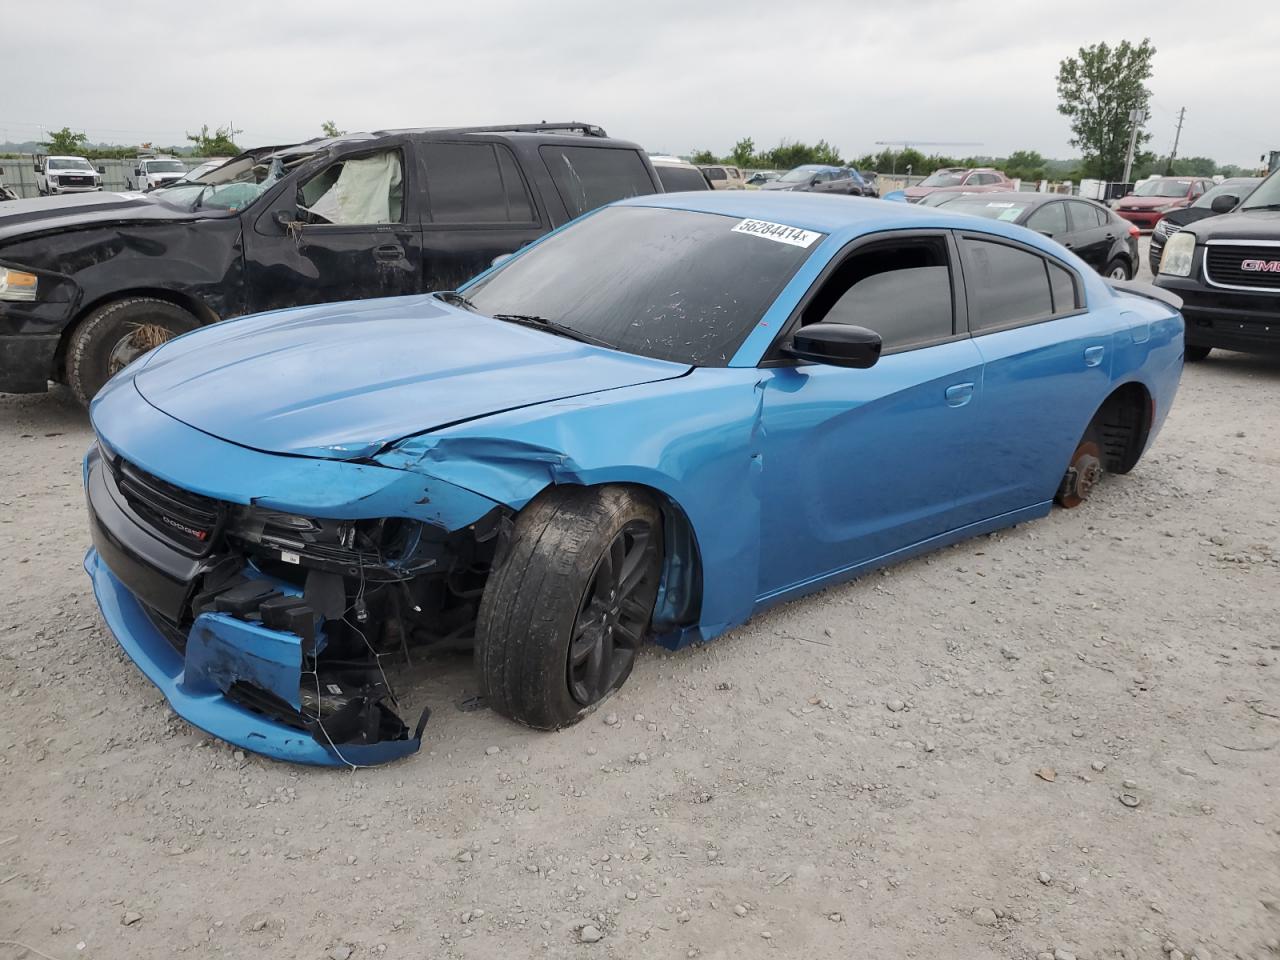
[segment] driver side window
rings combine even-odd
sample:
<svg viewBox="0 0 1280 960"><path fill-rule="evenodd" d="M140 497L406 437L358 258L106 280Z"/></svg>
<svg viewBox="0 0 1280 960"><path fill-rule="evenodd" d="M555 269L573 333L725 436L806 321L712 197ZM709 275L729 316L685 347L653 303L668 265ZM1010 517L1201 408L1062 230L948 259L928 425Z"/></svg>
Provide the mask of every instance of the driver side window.
<svg viewBox="0 0 1280 960"><path fill-rule="evenodd" d="M954 335L954 301L947 246L944 237L915 237L877 243L854 252L837 267L803 311L801 326L819 322L849 324L863 327L881 334L884 352L907 349L946 339Z"/></svg>
<svg viewBox="0 0 1280 960"><path fill-rule="evenodd" d="M400 223L403 216L403 170L400 150L387 150L365 156L345 158L330 165L301 185L297 191L298 219L303 223L354 225Z"/></svg>

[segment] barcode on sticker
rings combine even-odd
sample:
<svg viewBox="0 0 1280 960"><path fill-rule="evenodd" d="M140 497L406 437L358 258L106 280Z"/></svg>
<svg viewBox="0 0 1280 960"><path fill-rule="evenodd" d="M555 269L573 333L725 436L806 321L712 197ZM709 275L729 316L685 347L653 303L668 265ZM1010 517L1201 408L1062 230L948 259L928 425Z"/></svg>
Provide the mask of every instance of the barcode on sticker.
<svg viewBox="0 0 1280 960"><path fill-rule="evenodd" d="M744 219L732 228L732 232L744 233L783 243L806 248L821 236L820 233L773 222L750 219Z"/></svg>
<svg viewBox="0 0 1280 960"><path fill-rule="evenodd" d="M292 564L300 564L300 554L282 550L280 554L281 561Z"/></svg>

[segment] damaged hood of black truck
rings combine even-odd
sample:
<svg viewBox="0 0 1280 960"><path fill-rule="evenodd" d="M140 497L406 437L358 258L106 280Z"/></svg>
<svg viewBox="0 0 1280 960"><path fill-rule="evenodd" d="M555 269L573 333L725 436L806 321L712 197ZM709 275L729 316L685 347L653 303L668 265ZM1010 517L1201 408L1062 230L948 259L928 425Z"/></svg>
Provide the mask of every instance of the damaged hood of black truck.
<svg viewBox="0 0 1280 960"><path fill-rule="evenodd" d="M15 200L0 205L0 243L37 234L73 229L81 229L110 223L148 221L181 221L198 219L194 216L139 193L94 192Z"/></svg>
<svg viewBox="0 0 1280 960"><path fill-rule="evenodd" d="M415 296L292 309L219 323L173 340L156 350L135 376L134 386L149 403L170 416L208 434L247 447L268 452L333 459L362 459L405 437L506 410L682 376L690 367L599 347L449 306L433 296Z"/></svg>

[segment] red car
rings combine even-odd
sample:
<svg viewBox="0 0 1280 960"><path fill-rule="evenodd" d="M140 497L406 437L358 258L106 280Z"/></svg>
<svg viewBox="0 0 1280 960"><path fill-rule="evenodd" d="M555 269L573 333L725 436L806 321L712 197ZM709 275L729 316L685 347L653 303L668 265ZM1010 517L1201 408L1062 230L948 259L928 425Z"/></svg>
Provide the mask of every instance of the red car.
<svg viewBox="0 0 1280 960"><path fill-rule="evenodd" d="M1133 192L1115 202L1114 209L1119 216L1142 229L1151 229L1170 211L1187 207L1215 185L1212 180L1202 178L1180 177L1156 177L1139 183Z"/></svg>
<svg viewBox="0 0 1280 960"><path fill-rule="evenodd" d="M936 192L976 193L1015 190L1014 183L994 168L940 168L919 184L905 190L905 199L911 203L918 203L925 197Z"/></svg>

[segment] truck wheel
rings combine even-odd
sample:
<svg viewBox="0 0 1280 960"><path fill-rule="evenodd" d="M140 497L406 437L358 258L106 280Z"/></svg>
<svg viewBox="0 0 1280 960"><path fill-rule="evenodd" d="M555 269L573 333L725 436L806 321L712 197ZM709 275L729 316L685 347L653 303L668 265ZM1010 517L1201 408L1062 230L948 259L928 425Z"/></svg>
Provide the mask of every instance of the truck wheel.
<svg viewBox="0 0 1280 960"><path fill-rule="evenodd" d="M1206 360L1213 348L1199 345L1184 344L1184 358L1186 362L1198 362Z"/></svg>
<svg viewBox="0 0 1280 960"><path fill-rule="evenodd" d="M200 324L191 313L167 301L145 297L133 297L104 305L90 314L77 326L69 341L66 360L66 379L78 401L87 407L94 396L108 380L136 358L175 336L197 328Z"/></svg>
<svg viewBox="0 0 1280 960"><path fill-rule="evenodd" d="M626 681L649 628L659 584L663 554L661 513L648 499L623 487L609 486L598 488L554 488L534 501L517 518L509 548L490 574L478 612L474 653L482 694L494 710L530 727L552 730L577 722Z"/></svg>

